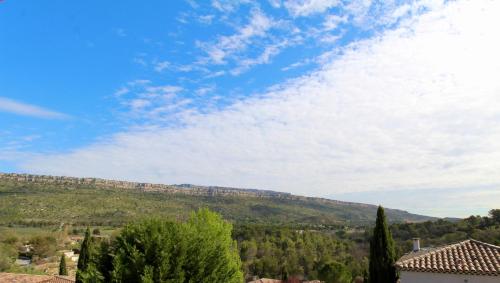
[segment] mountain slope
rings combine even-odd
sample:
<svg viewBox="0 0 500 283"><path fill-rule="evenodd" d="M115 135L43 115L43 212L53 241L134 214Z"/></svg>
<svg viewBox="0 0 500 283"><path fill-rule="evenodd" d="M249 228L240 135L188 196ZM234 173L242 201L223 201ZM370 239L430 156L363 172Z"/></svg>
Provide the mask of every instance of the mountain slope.
<svg viewBox="0 0 500 283"><path fill-rule="evenodd" d="M292 195L293 194L270 191L215 187L208 187L189 185L167 185L129 182L90 178L79 178L16 174L0 174L0 224L23 224L38 225L64 223L103 225L121 225L132 220L148 216L186 218L189 212L201 207L206 207L219 212L227 219L240 223L284 224L298 225L357 225L371 223L375 220L376 206L371 205ZM407 221L415 222L429 220L434 218L409 213L401 210L386 209L390 221L402 222Z"/></svg>

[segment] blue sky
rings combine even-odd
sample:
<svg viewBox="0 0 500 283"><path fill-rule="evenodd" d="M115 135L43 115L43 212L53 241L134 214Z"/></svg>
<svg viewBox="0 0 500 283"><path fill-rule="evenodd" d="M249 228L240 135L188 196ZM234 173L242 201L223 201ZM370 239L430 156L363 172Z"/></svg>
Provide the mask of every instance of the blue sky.
<svg viewBox="0 0 500 283"><path fill-rule="evenodd" d="M118 2L102 1L4 1L0 2L0 165L0 171L109 178L164 183L188 183L259 188L373 203L439 216L462 216L485 213L500 201L498 173L500 148L495 141L500 138L498 80L500 74L495 12L500 11L498 3L430 0L412 1L271 0L267 1L122 1ZM415 195L422 197L416 204L401 201ZM436 199L430 202L426 198L429 191L436 191ZM466 205L466 198L475 200L474 205Z"/></svg>
<svg viewBox="0 0 500 283"><path fill-rule="evenodd" d="M4 1L1 6L2 44L1 84L3 97L23 103L35 105L68 115L67 119L43 120L32 118L17 117L2 112L2 126L6 131L6 142L20 143L20 135L31 140L21 146L33 147L37 151L64 151L90 143L100 136L121 131L131 126L149 123L147 115L124 113L135 106L127 105L129 97L121 98L116 95L129 89L127 95L132 96L134 91L143 91L132 86L133 82L149 81L152 86L171 86L177 88L178 102L190 102L187 106L173 109L163 116L189 108L206 111L226 106L234 101L259 92L287 78L297 76L315 67L313 62L294 67L296 63L313 58L340 44L373 31L347 26L341 30L326 31L320 36L346 34L338 43L317 43L318 36L305 36L302 32L289 39L294 28L302 27L312 29L322 24L323 15L318 14L306 19L292 17L286 9L277 9L267 2L251 4L235 1L218 2L156 1L139 4L135 1L121 1L119 5L100 1L69 3L65 1L38 2L34 1ZM263 63L256 62L268 46L275 46L278 51ZM213 51L209 48L231 35L234 41ZM220 50L228 54L215 63L209 53ZM249 35L237 36L246 28ZM248 60L249 68L242 64L243 60ZM142 100L134 100L138 107ZM264 36L258 32L270 32ZM289 68L285 72L275 70ZM37 143L30 142L36 137ZM283 40L297 41L287 43Z"/></svg>

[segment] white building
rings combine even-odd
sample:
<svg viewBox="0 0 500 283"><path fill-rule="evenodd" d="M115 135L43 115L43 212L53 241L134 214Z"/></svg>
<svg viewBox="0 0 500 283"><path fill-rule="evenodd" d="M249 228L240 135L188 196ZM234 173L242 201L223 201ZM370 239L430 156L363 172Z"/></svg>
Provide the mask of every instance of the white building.
<svg viewBox="0 0 500 283"><path fill-rule="evenodd" d="M396 266L400 273L400 283L419 283L423 282L434 283L500 283L500 247L474 240L468 240L453 244L436 248L426 249L420 249L420 244L418 239L414 239L414 248L412 252L404 256L396 262Z"/></svg>

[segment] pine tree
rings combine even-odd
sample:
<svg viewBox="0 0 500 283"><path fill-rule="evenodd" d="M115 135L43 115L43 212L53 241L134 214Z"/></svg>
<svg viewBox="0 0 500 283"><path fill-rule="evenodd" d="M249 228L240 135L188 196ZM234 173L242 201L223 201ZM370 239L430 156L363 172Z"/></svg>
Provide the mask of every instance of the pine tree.
<svg viewBox="0 0 500 283"><path fill-rule="evenodd" d="M65 258L64 252L61 256L60 262L59 265L59 275L63 275L66 276L68 275L66 263Z"/></svg>
<svg viewBox="0 0 500 283"><path fill-rule="evenodd" d="M383 207L379 206L377 213L376 225L375 226L370 244L369 280L370 283L392 283L396 282L396 271L394 266L395 260L395 256L394 243L390 232L388 228Z"/></svg>
<svg viewBox="0 0 500 283"><path fill-rule="evenodd" d="M109 268L101 268L101 274L110 274L112 282L215 282L238 283L243 282L243 274L241 270L241 262L236 243L231 237L232 225L224 220L217 214L206 209L203 209L192 215L188 223L182 223L155 219L151 219L127 225L112 243L113 261Z"/></svg>
<svg viewBox="0 0 500 283"><path fill-rule="evenodd" d="M233 227L231 224L223 220L220 215L207 209L201 209L197 212L192 214L189 221L185 224L187 230L186 238L188 242L188 246L185 272L188 282L217 282L236 283L243 282L243 274L241 271L241 260L239 256L236 242L231 237Z"/></svg>
<svg viewBox="0 0 500 283"><path fill-rule="evenodd" d="M81 246L78 262L77 267L76 279L75 283L84 283L82 275L87 269L91 262L90 263L91 257L91 247L92 241L90 233L90 229L88 226L86 230L84 239Z"/></svg>

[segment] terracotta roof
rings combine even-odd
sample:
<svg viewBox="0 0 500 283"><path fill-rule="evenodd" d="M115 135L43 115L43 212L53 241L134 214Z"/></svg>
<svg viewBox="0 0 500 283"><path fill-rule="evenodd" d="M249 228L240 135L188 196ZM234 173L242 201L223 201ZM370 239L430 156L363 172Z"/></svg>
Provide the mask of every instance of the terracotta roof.
<svg viewBox="0 0 500 283"><path fill-rule="evenodd" d="M282 280L272 279L264 278L259 279L254 281L247 282L250 283L283 283L283 281Z"/></svg>
<svg viewBox="0 0 500 283"><path fill-rule="evenodd" d="M43 281L39 282L42 283L73 283L76 281L72 278L67 276L53 276L53 278Z"/></svg>
<svg viewBox="0 0 500 283"><path fill-rule="evenodd" d="M290 281L287 281L276 279L260 278L262 279L256 279L258 280L247 282L250 283L285 283ZM304 283L322 283L322 281L318 280L313 280L311 281L300 281L300 282ZM299 281L297 279L297 282L299 282Z"/></svg>
<svg viewBox="0 0 500 283"><path fill-rule="evenodd" d="M418 251L407 254L397 261L395 265L399 270L408 271L442 273L453 273L479 275L500 276L500 247L493 245L470 239L458 243L436 248Z"/></svg>
<svg viewBox="0 0 500 283"><path fill-rule="evenodd" d="M19 283L38 283L48 279L52 279L52 276L44 275L35 275L25 274L5 273L0 273L0 282Z"/></svg>
<svg viewBox="0 0 500 283"><path fill-rule="evenodd" d="M6 273L0 273L0 282L5 283L73 283L75 282L72 278L64 276L37 275L26 274Z"/></svg>

